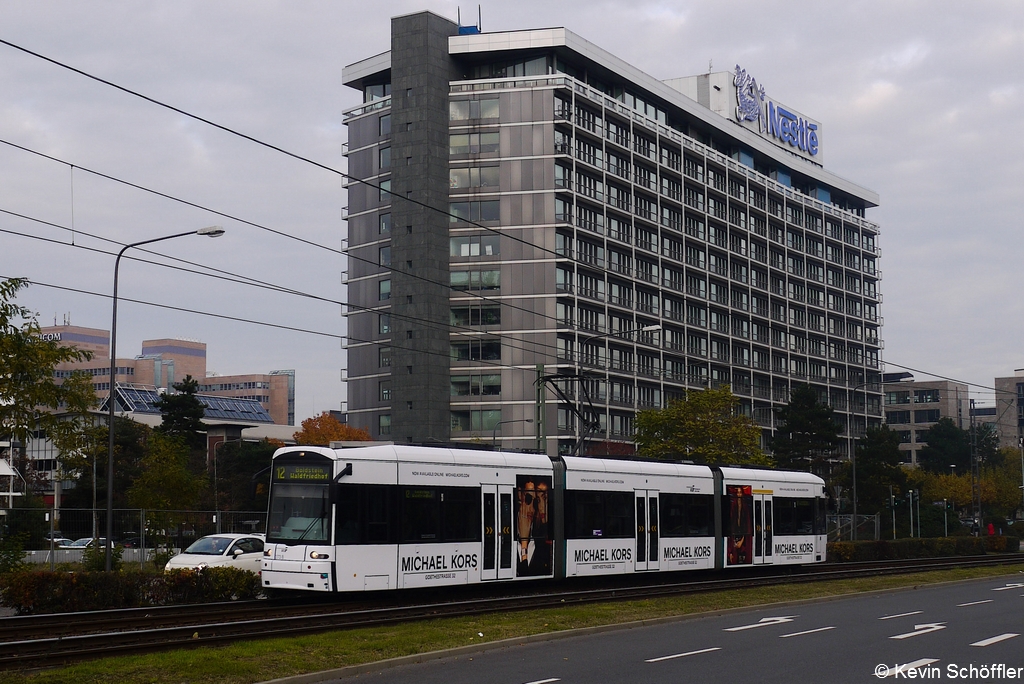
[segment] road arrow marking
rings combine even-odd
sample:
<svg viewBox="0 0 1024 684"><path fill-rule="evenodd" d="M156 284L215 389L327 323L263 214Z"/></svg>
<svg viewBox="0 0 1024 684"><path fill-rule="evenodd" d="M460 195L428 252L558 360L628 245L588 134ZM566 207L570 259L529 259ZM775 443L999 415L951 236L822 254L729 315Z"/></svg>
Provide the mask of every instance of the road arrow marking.
<svg viewBox="0 0 1024 684"><path fill-rule="evenodd" d="M646 660L647 663L653 663L695 655L721 650L721 647L714 647L683 653L660 657Z"/></svg>
<svg viewBox="0 0 1024 684"><path fill-rule="evenodd" d="M981 640L969 645L973 647L984 647L1019 636L1019 634L1013 633L1007 633Z"/></svg>
<svg viewBox="0 0 1024 684"><path fill-rule="evenodd" d="M736 632L756 628L786 623L793 621L797 616L781 616L779 617L769 617L763 618L757 623L724 629L724 631Z"/></svg>
<svg viewBox="0 0 1024 684"><path fill-rule="evenodd" d="M993 602L990 598L989 600L981 600L967 603L957 604L957 607L964 607L982 604Z"/></svg>
<svg viewBox="0 0 1024 684"><path fill-rule="evenodd" d="M923 658L909 663L892 667L885 670L876 669L875 676L879 678L895 677L900 676L906 677L908 672L929 665L938 661L938 659Z"/></svg>
<svg viewBox="0 0 1024 684"><path fill-rule="evenodd" d="M916 636L945 629L945 623L929 623L925 624L915 625L915 631L889 637L891 639L895 639L900 640Z"/></svg>
<svg viewBox="0 0 1024 684"><path fill-rule="evenodd" d="M1024 588L1024 583L1009 583L1005 586L992 589L994 591L1001 591L1013 589L1017 589Z"/></svg>
<svg viewBox="0 0 1024 684"><path fill-rule="evenodd" d="M920 614L924 611L919 610L915 611L881 617L877 618L880 620L886 620L904 617Z"/></svg>
<svg viewBox="0 0 1024 684"><path fill-rule="evenodd" d="M821 632L832 630L836 628L834 625L815 629L781 635L780 634L780 638L786 638Z"/></svg>

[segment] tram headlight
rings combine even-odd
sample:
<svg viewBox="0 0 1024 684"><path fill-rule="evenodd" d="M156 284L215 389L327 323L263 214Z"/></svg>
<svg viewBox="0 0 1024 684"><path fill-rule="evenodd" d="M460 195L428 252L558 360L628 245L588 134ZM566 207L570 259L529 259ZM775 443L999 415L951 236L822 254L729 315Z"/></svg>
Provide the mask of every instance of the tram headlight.
<svg viewBox="0 0 1024 684"><path fill-rule="evenodd" d="M323 552L313 551L310 554L310 558L317 560L325 560L329 559L329 554Z"/></svg>

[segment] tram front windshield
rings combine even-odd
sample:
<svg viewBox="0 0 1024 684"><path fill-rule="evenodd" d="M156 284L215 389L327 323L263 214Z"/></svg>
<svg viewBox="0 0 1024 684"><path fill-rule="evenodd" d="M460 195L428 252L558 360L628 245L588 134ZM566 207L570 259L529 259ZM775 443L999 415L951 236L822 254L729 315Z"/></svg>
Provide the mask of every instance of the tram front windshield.
<svg viewBox="0 0 1024 684"><path fill-rule="evenodd" d="M328 485L284 483L274 483L272 490L269 511L267 541L285 543L326 543L329 538L329 516L330 506Z"/></svg>

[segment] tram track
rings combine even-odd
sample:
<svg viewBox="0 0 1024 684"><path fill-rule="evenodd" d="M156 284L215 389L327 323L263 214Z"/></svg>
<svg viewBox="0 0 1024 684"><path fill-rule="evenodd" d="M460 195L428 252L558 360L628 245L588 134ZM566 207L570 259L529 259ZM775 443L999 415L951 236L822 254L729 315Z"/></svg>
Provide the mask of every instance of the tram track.
<svg viewBox="0 0 1024 684"><path fill-rule="evenodd" d="M650 599L740 588L761 587L958 568L991 566L1023 562L1024 557L1008 556L963 557L809 566L771 574L710 573L678 582L677 576L658 576L658 582L592 582L581 588L579 581L550 584L504 585L504 595L465 596L473 592L460 593L459 600L433 600L432 595L395 593L380 595L373 601L362 595L355 601L336 602L271 600L0 618L0 670L50 667L93 658L227 643L248 639L287 636L408 622L424 619L470 615L611 601ZM410 599L420 602L407 606Z"/></svg>

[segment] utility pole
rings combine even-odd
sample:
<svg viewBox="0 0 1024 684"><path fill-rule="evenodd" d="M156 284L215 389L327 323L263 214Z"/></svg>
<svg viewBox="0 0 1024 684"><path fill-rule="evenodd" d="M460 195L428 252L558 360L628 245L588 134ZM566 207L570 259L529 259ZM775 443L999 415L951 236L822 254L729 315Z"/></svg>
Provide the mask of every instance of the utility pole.
<svg viewBox="0 0 1024 684"><path fill-rule="evenodd" d="M908 510L909 508L910 524L910 537L913 538L914 536L914 525L913 520L914 514L913 509L914 495L914 491L912 488L908 493L909 503Z"/></svg>
<svg viewBox="0 0 1024 684"><path fill-rule="evenodd" d="M892 522L893 540L896 541L896 508L895 499L893 495L893 489L892 485L889 486L890 500L890 505L892 516Z"/></svg>
<svg viewBox="0 0 1024 684"><path fill-rule="evenodd" d="M981 496L980 469L979 458L977 453L975 419L975 400L971 399L969 403L970 410L969 421L971 437L970 442L970 448L972 480L972 499L973 513L976 530L976 536L980 536L982 523L981 512Z"/></svg>

